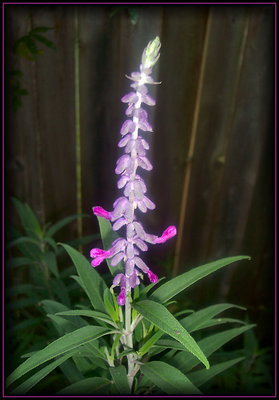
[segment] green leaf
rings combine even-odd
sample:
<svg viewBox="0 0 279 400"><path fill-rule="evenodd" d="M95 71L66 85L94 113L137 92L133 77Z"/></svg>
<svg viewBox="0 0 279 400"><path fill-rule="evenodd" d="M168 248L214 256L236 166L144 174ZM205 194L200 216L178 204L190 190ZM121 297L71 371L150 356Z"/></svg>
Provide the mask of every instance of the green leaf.
<svg viewBox="0 0 279 400"><path fill-rule="evenodd" d="M21 221L22 225L26 231L27 235L30 235L42 237L42 230L40 226L39 222L35 215L31 209L26 203L22 203L22 202L15 198L12 198L12 201L16 209Z"/></svg>
<svg viewBox="0 0 279 400"><path fill-rule="evenodd" d="M128 7L128 9L127 7L128 13L130 17L131 22L134 26L137 22L139 17L138 10L136 8L132 7Z"/></svg>
<svg viewBox="0 0 279 400"><path fill-rule="evenodd" d="M111 246L112 242L119 238L119 237L115 231L113 231L111 223L109 221L102 217L97 217L99 225L104 250L107 250L111 248ZM110 260L106 259L107 264L110 271L113 276L124 271L125 270L123 261L122 261L116 266L112 267L110 264Z"/></svg>
<svg viewBox="0 0 279 400"><path fill-rule="evenodd" d="M153 361L141 365L140 369L148 379L149 379L164 392L171 395L180 394L186 395L193 394L201 394L198 388L180 371L174 367L165 363L161 361Z"/></svg>
<svg viewBox="0 0 279 400"><path fill-rule="evenodd" d="M59 279L52 278L50 281L50 285L53 291L62 303L69 307L71 306L71 303L67 288L64 283L63 280Z"/></svg>
<svg viewBox="0 0 279 400"><path fill-rule="evenodd" d="M140 357L141 357L148 352L151 347L159 340L164 333L164 332L159 330L149 339L144 344L137 352Z"/></svg>
<svg viewBox="0 0 279 400"><path fill-rule="evenodd" d="M8 248L19 245L20 244L27 243L31 243L36 245L40 250L41 245L40 241L37 240L29 237L27 236L23 236L21 237L16 239L8 243L6 247Z"/></svg>
<svg viewBox="0 0 279 400"><path fill-rule="evenodd" d="M71 222L81 217L88 217L88 215L86 214L77 214L65 218L58 222L52 225L46 232L46 236L52 236L58 231Z"/></svg>
<svg viewBox="0 0 279 400"><path fill-rule="evenodd" d="M246 325L247 324L243 321L238 319L230 318L215 318L205 322L204 324L200 325L198 329L204 329L209 327L218 326L227 323L236 323L244 325Z"/></svg>
<svg viewBox="0 0 279 400"><path fill-rule="evenodd" d="M178 341L196 357L209 369L209 364L207 359L195 341L183 327L175 317L162 305L153 301L147 300L143 300L132 304L133 309L134 308L149 321L155 325L160 329Z"/></svg>
<svg viewBox="0 0 279 400"><path fill-rule="evenodd" d="M29 328L34 325L37 326L43 322L43 318L33 318L21 322L17 324L12 326L13 327L7 330L7 334L10 334L16 332L17 334L20 330L24 329ZM29 330L29 335L30 333L30 328Z"/></svg>
<svg viewBox="0 0 279 400"><path fill-rule="evenodd" d="M209 320L218 314L226 310L234 307L240 309L245 310L245 308L232 304L228 303L223 303L221 304L213 305L205 308L185 317L179 321L181 324L187 331L192 332L202 328Z"/></svg>
<svg viewBox="0 0 279 400"><path fill-rule="evenodd" d="M247 325L247 326L226 330L213 335L211 335L199 341L198 343L204 354L208 357L218 349L231 340L236 337L255 326L256 325ZM180 369L184 373L189 371L193 368L198 364L197 360L189 353L186 357L184 350L175 355L170 361L170 363Z"/></svg>
<svg viewBox="0 0 279 400"><path fill-rule="evenodd" d="M53 49L57 49L56 48L55 44L51 41L45 38L44 36L34 33L33 35L32 33L32 37L39 41L48 47Z"/></svg>
<svg viewBox="0 0 279 400"><path fill-rule="evenodd" d="M34 261L26 257L13 257L15 258L10 258L7 262L7 267L10 268L14 268L26 265L29 265L33 263Z"/></svg>
<svg viewBox="0 0 279 400"><path fill-rule="evenodd" d="M31 284L22 284L12 287L8 288L6 292L7 296L14 296L20 294L24 294L29 295L34 292L38 288Z"/></svg>
<svg viewBox="0 0 279 400"><path fill-rule="evenodd" d="M72 247L76 247L80 245L85 245L94 241L100 238L100 234L93 234L95 235L90 235L80 238L73 240L67 243Z"/></svg>
<svg viewBox="0 0 279 400"><path fill-rule="evenodd" d="M15 389L11 392L11 395L16 394L20 394L22 395L26 393L44 378L57 367L59 366L72 356L73 353L70 352L63 356L59 358L45 367L41 369L36 373L26 380Z"/></svg>
<svg viewBox="0 0 279 400"><path fill-rule="evenodd" d="M107 287L104 281L91 265L85 257L79 252L68 245L61 243L72 259L72 260L76 267L78 273L81 279L86 290L88 296L93 307L94 308L99 311L106 311L102 296L104 292Z"/></svg>
<svg viewBox="0 0 279 400"><path fill-rule="evenodd" d="M9 302L9 304L7 304L7 310L11 311L13 310L17 310L31 306L38 303L39 299L37 298L23 298L25 299L21 299L14 301Z"/></svg>
<svg viewBox="0 0 279 400"><path fill-rule="evenodd" d="M167 278L164 277L162 277L158 279L157 283L152 283L140 289L139 298L141 299L145 298L145 297L150 290L156 285L157 285L163 280Z"/></svg>
<svg viewBox="0 0 279 400"><path fill-rule="evenodd" d="M109 370L115 384L120 394L124 395L129 394L131 393L127 377L127 373L126 368L122 365L121 365L117 367L110 367Z"/></svg>
<svg viewBox="0 0 279 400"><path fill-rule="evenodd" d="M195 268L180 275L174 278L162 285L151 294L150 299L162 303L166 302L191 285L208 275L234 262L246 259L252 259L248 256L236 256L234 257L229 257L218 260Z"/></svg>
<svg viewBox="0 0 279 400"><path fill-rule="evenodd" d="M108 390L111 385L111 383L107 378L99 377L90 377L92 378L87 378L68 386L60 391L56 394L63 395L80 395L87 394L92 395L99 394L103 394Z"/></svg>
<svg viewBox="0 0 279 400"><path fill-rule="evenodd" d="M117 326L113 321L107 314L95 311L89 310L68 310L70 311L66 311L57 313L57 315L76 316L76 315L90 317L96 319L101 320L117 328Z"/></svg>
<svg viewBox="0 0 279 400"><path fill-rule="evenodd" d="M48 253L44 253L43 258L46 265L49 270L53 273L56 278L59 278L59 273L57 265L56 257L54 253L52 252L46 252Z"/></svg>
<svg viewBox="0 0 279 400"><path fill-rule="evenodd" d="M37 367L45 362L74 349L80 346L95 340L100 337L108 334L111 332L107 329L102 327L96 326L85 326L67 334L61 337L53 342L43 349L39 351L33 355L25 361L11 373L7 379L6 384L8 386L25 374L31 370Z"/></svg>
<svg viewBox="0 0 279 400"><path fill-rule="evenodd" d="M109 289L107 288L104 293L104 301L106 309L109 314L115 323L119 321L119 315L116 311L113 304L114 302L112 295Z"/></svg>
<svg viewBox="0 0 279 400"><path fill-rule="evenodd" d="M218 374L219 374L239 362L245 359L245 357L240 357L235 359L220 363L210 366L212 367L208 370L204 370L197 371L190 373L187 375L193 384L199 387Z"/></svg>

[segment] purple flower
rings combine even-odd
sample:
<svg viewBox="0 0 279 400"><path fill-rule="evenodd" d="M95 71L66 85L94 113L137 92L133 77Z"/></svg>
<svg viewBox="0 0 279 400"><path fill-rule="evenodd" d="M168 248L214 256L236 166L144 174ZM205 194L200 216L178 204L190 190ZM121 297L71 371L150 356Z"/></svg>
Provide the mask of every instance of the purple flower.
<svg viewBox="0 0 279 400"><path fill-rule="evenodd" d="M124 305L126 297L131 289L140 284L139 276L146 273L151 283L156 283L159 279L149 268L140 256L140 252L148 251L147 243L154 244L162 243L176 235L176 229L173 225L166 229L160 237L146 233L142 225L135 216L137 210L144 213L155 208L155 204L146 196L147 188L143 179L137 172L138 167L150 171L153 167L146 155L149 145L145 138L139 135L139 130L147 133L154 131L148 120L148 114L142 105L153 106L157 103L148 93L147 84L156 83L150 75L153 67L159 58L160 41L157 36L144 50L140 67L138 72L132 72L128 78L133 81L131 85L132 91L122 97L121 101L128 105L125 113L128 117L121 126L120 133L122 137L117 146L123 148L125 153L116 162L115 174L121 175L117 183L118 189L123 189L123 194L113 203L113 210L109 212L100 207L94 207L93 211L95 215L101 216L113 222L113 230L117 231L125 226L126 238L116 239L109 250L92 249L89 255L93 258L92 263L94 267L98 265L105 259L110 258L111 266L115 266L123 260L125 264L125 273L117 274L113 281L113 286L120 286L120 293L117 300L119 305Z"/></svg>

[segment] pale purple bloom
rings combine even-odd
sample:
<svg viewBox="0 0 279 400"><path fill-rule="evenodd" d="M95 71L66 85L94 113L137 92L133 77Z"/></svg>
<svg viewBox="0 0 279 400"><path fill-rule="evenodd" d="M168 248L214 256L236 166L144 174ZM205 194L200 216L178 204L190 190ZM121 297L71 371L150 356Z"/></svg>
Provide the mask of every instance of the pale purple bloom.
<svg viewBox="0 0 279 400"><path fill-rule="evenodd" d="M115 173L120 176L117 185L118 189L123 189L123 194L113 203L113 210L109 212L100 207L93 207L94 215L100 216L112 221L112 227L115 232L125 226L126 238L116 239L109 250L92 249L90 255L93 259L91 263L93 267L97 266L105 259L111 259L110 266L115 266L123 260L125 264L125 273L117 274L113 280L113 286L120 286L120 293L117 300L119 305L124 305L126 297L130 290L140 284L139 276L142 272L148 275L150 282L156 283L158 278L140 257L140 251L148 251L147 243L156 244L163 243L176 234L176 229L173 225L166 229L161 236L154 235L146 233L141 223L136 219L135 212L138 210L144 213L148 210L153 210L157 206L144 194L148 191L142 177L136 173L138 167L148 171L152 170L153 167L145 152L149 149L149 144L141 135L145 132L154 132L148 120L148 113L141 105L155 106L156 102L148 93L147 84L156 83L150 75L155 64L159 57L160 42L158 37L153 42L149 43L143 53L139 72L132 72L128 78L134 82L130 85L133 90L122 97L121 101L127 104L126 114L129 118L124 121L120 130L121 138L117 146L124 149L125 154L118 159L116 164Z"/></svg>

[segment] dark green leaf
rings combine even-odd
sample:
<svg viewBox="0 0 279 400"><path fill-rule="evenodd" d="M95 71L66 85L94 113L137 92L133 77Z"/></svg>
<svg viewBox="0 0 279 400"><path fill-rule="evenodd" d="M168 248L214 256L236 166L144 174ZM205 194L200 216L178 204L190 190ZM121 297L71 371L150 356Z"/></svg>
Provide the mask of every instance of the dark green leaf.
<svg viewBox="0 0 279 400"><path fill-rule="evenodd" d="M113 367L109 368L111 375L116 386L120 394L124 395L129 394L130 394L130 389L127 377L127 372L125 366L121 365L117 367Z"/></svg>
<svg viewBox="0 0 279 400"><path fill-rule="evenodd" d="M57 313L57 315L76 316L76 315L89 317L92 318L101 320L117 328L113 321L107 314L95 311L89 310L68 310L70 311L65 311Z"/></svg>
<svg viewBox="0 0 279 400"><path fill-rule="evenodd" d="M183 327L167 309L162 305L153 301L147 300L143 300L132 304L135 309L149 321L155 325L160 329L178 341L196 357L209 369L209 364L207 359L195 341Z"/></svg>
<svg viewBox="0 0 279 400"><path fill-rule="evenodd" d="M139 349L137 353L141 357L148 352L153 345L159 340L164 333L164 332L159 330L150 338L145 342L143 346Z"/></svg>
<svg viewBox="0 0 279 400"><path fill-rule="evenodd" d="M164 392L171 395L180 394L186 395L193 394L201 394L198 388L180 371L174 367L163 362L159 361L153 361L141 365L140 369L144 374L150 380Z"/></svg>
<svg viewBox="0 0 279 400"><path fill-rule="evenodd" d="M104 301L106 309L109 314L115 323L119 321L119 314L117 314L117 312L114 307L114 303L112 295L109 289L107 288L104 293Z"/></svg>
<svg viewBox="0 0 279 400"><path fill-rule="evenodd" d="M236 337L255 326L256 325L247 325L247 326L226 330L213 335L211 335L199 341L198 343L200 347L203 351L206 356L208 357L218 349L231 340ZM197 365L198 363L195 357L190 354L185 355L184 351L177 353L170 361L170 363L180 369L184 373L189 371Z"/></svg>
<svg viewBox="0 0 279 400"><path fill-rule="evenodd" d="M72 260L76 267L78 273L81 279L86 290L88 296L93 307L98 311L106 311L106 309L103 300L103 294L106 288L105 282L90 264L86 258L79 252L68 245L61 243L72 259Z"/></svg>
<svg viewBox="0 0 279 400"><path fill-rule="evenodd" d="M100 337L109 334L109 330L102 327L96 326L85 326L67 334L60 338L56 340L40 351L33 355L25 361L10 374L6 382L8 386L25 374L43 363L85 344L95 340Z"/></svg>
<svg viewBox="0 0 279 400"><path fill-rule="evenodd" d="M74 354L70 352L65 355L59 358L45 367L41 369L36 373L26 380L15 389L11 392L11 395L16 394L20 394L22 395L26 393L33 387L38 383L51 372L58 366L59 366Z"/></svg>
<svg viewBox="0 0 279 400"><path fill-rule="evenodd" d="M45 264L49 270L49 271L53 273L56 278L59 278L59 273L57 265L56 257L54 253L52 252L51 252L44 253L43 258Z"/></svg>
<svg viewBox="0 0 279 400"><path fill-rule="evenodd" d="M55 44L51 41L45 38L44 36L37 34L33 33L35 34L32 34L32 37L39 41L48 47L53 49L57 49L56 48Z"/></svg>
<svg viewBox="0 0 279 400"><path fill-rule="evenodd" d="M77 214L65 218L58 222L52 225L51 226L46 232L46 236L52 236L58 231L73 221L81 217L88 217L88 215L86 214Z"/></svg>
<svg viewBox="0 0 279 400"><path fill-rule="evenodd" d="M240 357L235 359L224 362L218 364L212 365L210 369L208 370L204 370L197 371L190 373L187 375L191 382L198 387L199 387L218 374L219 374L237 363L245 359L245 357Z"/></svg>
<svg viewBox="0 0 279 400"><path fill-rule="evenodd" d="M62 395L77 395L90 394L88 395L103 394L108 393L108 391L111 385L111 383L107 378L97 377L90 377L92 378L87 378L78 382L75 383L59 391L57 394Z"/></svg>
<svg viewBox="0 0 279 400"><path fill-rule="evenodd" d="M245 308L232 304L228 303L222 303L224 304L219 304L210 306L198 311L193 313L190 315L185 317L179 321L181 324L187 331L192 332L202 328L209 320L218 314L226 310L234 307L240 309L245 310Z"/></svg>
<svg viewBox="0 0 279 400"><path fill-rule="evenodd" d="M150 299L162 303L166 302L194 283L208 275L234 262L246 259L250 260L250 256L236 256L234 257L229 257L218 260L195 268L180 275L174 278L162 285L151 294Z"/></svg>

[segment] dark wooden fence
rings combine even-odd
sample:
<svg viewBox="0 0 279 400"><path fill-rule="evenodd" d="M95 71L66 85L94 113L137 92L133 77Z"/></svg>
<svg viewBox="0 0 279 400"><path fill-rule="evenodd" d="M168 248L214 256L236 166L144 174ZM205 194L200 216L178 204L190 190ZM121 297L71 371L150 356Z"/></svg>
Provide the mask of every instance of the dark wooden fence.
<svg viewBox="0 0 279 400"><path fill-rule="evenodd" d="M15 112L6 105L6 207L8 219L14 218L9 196L15 196L28 202L42 222L51 221L76 213L80 209L89 214L94 204L110 209L118 193L114 168L118 155L117 144L125 109L120 99L129 89L130 82L124 76L138 68L142 51L148 42L159 34L162 44L160 61L154 70L155 78L163 83L150 89L158 102L150 114L155 133L149 136L151 146L150 157L155 169L146 175L150 196L158 206L145 217L145 225L157 234L172 223L179 228L179 238L151 251L150 259L156 272L162 275L166 273L163 267L167 265L176 273L215 259L232 255L249 254L252 261L235 265L206 279L189 293L197 303L212 303L218 299L248 306L250 318L257 321L265 337L268 323L272 332L274 280L274 28L274 5L201 6L183 5L145 5L123 7L113 14L113 6L89 5L5 5L6 71L17 68L23 72L22 85L30 93L23 98L23 105ZM41 26L54 27L44 35L56 45L56 51L41 44L42 53L34 63L12 53L13 43L33 28ZM83 220L82 235L97 232L97 220ZM81 233L74 223L70 231L72 236Z"/></svg>

